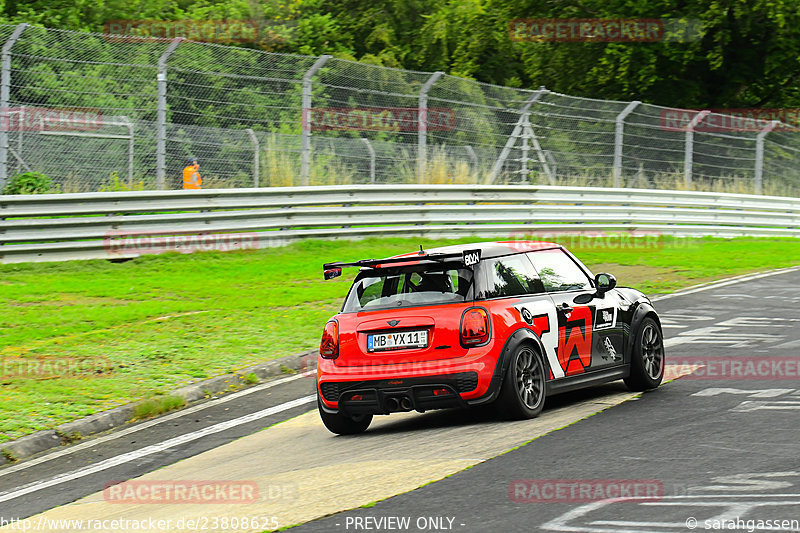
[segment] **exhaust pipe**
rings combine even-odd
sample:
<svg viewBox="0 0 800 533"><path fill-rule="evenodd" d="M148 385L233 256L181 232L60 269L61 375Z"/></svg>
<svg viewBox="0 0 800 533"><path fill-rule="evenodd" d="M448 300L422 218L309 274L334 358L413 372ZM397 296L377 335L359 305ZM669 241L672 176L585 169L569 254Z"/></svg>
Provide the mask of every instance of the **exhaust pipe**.
<svg viewBox="0 0 800 533"><path fill-rule="evenodd" d="M409 411L412 409L412 405L411 400L407 397L403 397L400 401L400 406L403 410L407 410Z"/></svg>
<svg viewBox="0 0 800 533"><path fill-rule="evenodd" d="M386 405L389 411L395 411L399 410L400 404L399 404L397 399L392 397L391 397L386 399Z"/></svg>

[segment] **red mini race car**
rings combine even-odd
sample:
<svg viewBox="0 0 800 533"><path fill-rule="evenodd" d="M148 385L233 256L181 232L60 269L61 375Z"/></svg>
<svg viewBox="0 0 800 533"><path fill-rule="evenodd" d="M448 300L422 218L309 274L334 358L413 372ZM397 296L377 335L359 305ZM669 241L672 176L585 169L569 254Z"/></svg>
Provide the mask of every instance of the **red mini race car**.
<svg viewBox="0 0 800 533"><path fill-rule="evenodd" d="M324 264L325 280L340 276L343 267L361 267L340 311L325 326L318 358L317 387L319 412L326 427L337 435L365 432L375 414L472 406L496 402L503 413L515 418L533 418L541 412L546 396L621 379L635 392L655 388L661 383L664 370L664 348L660 320L649 299L636 289L616 288L616 279L610 274L593 275L579 260L560 245L545 242L515 241L452 246L376 260Z"/></svg>

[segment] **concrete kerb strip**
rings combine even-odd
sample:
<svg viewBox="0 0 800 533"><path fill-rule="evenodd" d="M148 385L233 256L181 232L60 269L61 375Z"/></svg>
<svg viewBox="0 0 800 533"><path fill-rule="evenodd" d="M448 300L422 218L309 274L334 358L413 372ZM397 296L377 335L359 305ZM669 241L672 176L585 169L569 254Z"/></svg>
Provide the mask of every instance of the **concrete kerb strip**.
<svg viewBox="0 0 800 533"><path fill-rule="evenodd" d="M0 459L0 466L9 462L8 455L12 456L16 461L68 443L73 436L78 435L82 438L104 432L124 425L130 422L140 401L118 407L60 425L52 430L43 430L0 445L4 452ZM246 381L246 376L254 374L262 381L269 378L310 370L316 367L316 350L296 354L269 361L228 374L218 376L173 390L168 395L180 396L189 404L203 400L211 396L241 390L252 385Z"/></svg>

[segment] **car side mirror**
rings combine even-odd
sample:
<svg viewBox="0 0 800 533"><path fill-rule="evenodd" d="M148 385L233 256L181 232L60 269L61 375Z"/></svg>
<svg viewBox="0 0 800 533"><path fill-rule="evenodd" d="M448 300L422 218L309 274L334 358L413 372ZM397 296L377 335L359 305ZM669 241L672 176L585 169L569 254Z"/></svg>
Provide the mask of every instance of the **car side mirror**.
<svg viewBox="0 0 800 533"><path fill-rule="evenodd" d="M324 278L325 280L329 280L338 277L342 275L342 269L340 268L332 268L328 269L324 269Z"/></svg>
<svg viewBox="0 0 800 533"><path fill-rule="evenodd" d="M596 289L598 294L601 295L607 292L616 287L617 282L615 277L611 274L607 273L600 273L595 276L595 283Z"/></svg>

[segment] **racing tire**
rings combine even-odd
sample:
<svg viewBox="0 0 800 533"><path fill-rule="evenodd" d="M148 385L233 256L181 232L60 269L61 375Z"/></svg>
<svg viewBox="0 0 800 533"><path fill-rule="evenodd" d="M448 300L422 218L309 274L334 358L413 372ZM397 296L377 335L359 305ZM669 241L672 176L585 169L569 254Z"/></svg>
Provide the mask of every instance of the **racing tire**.
<svg viewBox="0 0 800 533"><path fill-rule="evenodd" d="M341 435L351 435L363 433L370 426L373 416L371 415L361 415L349 416L339 412L334 414L325 412L322 407L321 401L318 396L317 400L319 413L325 427L333 433Z"/></svg>
<svg viewBox="0 0 800 533"><path fill-rule="evenodd" d="M663 336L661 329L653 318L648 317L643 320L638 329L635 336L631 354L630 375L624 379L625 384L631 391L640 392L655 389L660 385L663 379L665 364Z"/></svg>
<svg viewBox="0 0 800 533"><path fill-rule="evenodd" d="M513 419L529 419L537 417L541 412L544 406L546 394L546 383L548 371L541 354L530 344L523 344L516 349L509 362L498 399L497 404L501 414Z"/></svg>

